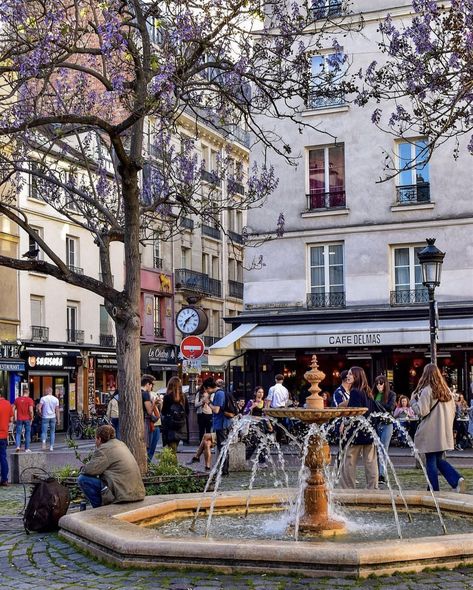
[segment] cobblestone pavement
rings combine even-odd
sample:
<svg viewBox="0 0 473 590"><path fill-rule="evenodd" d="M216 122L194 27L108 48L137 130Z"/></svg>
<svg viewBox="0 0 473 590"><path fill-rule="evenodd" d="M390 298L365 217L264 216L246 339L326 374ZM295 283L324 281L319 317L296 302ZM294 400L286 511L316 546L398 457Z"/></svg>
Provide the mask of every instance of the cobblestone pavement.
<svg viewBox="0 0 473 590"><path fill-rule="evenodd" d="M0 506L9 506L10 515L6 509L0 517L0 589L5 590L67 590L78 589L116 590L129 589L144 590L153 589L186 590L297 590L315 589L328 590L359 588L373 589L386 588L397 590L460 590L473 588L473 568L462 568L452 571L426 572L421 574L374 578L363 580L323 578L316 579L260 574L227 575L194 571L179 571L165 569L145 570L133 569L121 570L102 564L79 552L53 534L25 534L17 510L23 506L23 486L12 486L0 491Z"/></svg>

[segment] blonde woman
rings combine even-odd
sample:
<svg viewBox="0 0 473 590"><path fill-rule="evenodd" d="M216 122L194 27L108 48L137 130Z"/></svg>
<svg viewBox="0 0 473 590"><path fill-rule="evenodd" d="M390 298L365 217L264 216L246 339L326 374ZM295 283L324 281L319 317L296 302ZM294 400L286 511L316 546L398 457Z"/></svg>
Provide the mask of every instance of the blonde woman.
<svg viewBox="0 0 473 590"><path fill-rule="evenodd" d="M454 490L461 493L465 493L465 480L445 458L445 451L454 449L453 424L455 416L455 401L452 393L449 389L441 373L435 364L427 364L419 381L418 385L411 398L411 406L413 410L421 419L415 435L414 442L418 450L426 455L426 467L429 480L434 491L439 491L439 485L438 472L440 472Z"/></svg>

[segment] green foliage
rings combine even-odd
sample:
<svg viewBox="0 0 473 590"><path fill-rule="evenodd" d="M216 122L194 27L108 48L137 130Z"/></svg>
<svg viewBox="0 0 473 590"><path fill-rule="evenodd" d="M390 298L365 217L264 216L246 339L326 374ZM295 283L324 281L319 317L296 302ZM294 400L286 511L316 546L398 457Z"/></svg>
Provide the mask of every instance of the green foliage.
<svg viewBox="0 0 473 590"><path fill-rule="evenodd" d="M149 465L147 476L151 478L162 478L162 481L146 486L148 495L163 494L174 494L198 492L203 491L206 482L206 478L197 476L193 470L179 464L175 453L169 447L165 447L158 455L158 463Z"/></svg>
<svg viewBox="0 0 473 590"><path fill-rule="evenodd" d="M73 480L77 478L81 468L75 467L69 464L63 466L52 471L52 475L58 480L58 482L67 486L69 490L71 500L75 501L83 498L81 490Z"/></svg>

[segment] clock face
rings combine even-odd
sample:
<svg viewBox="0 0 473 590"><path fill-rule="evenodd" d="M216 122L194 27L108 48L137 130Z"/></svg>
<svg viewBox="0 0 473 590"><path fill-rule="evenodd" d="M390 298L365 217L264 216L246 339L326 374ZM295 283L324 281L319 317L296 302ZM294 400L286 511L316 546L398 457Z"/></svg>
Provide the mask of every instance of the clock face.
<svg viewBox="0 0 473 590"><path fill-rule="evenodd" d="M182 333L187 334L191 334L195 332L199 327L200 321L200 317L198 311L194 308L190 307L186 307L179 311L176 317L176 323L177 327Z"/></svg>

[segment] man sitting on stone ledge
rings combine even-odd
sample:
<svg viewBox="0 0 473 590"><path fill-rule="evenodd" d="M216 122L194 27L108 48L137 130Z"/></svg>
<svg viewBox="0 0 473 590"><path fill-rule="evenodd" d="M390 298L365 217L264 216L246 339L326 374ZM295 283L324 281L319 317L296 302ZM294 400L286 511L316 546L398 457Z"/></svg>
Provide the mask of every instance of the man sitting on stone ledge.
<svg viewBox="0 0 473 590"><path fill-rule="evenodd" d="M77 483L86 497L90 502L93 508L112 503L132 502L144 500L145 490L137 462L126 445L115 438L115 429L109 425L97 427L96 434L96 449L90 461L83 466Z"/></svg>

